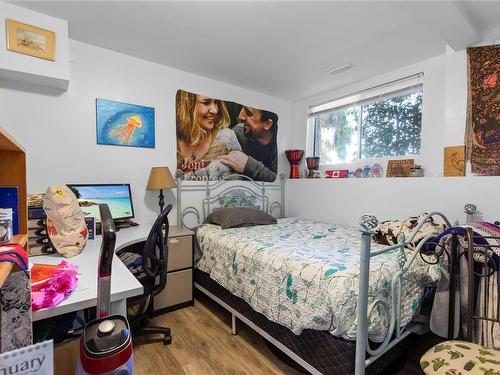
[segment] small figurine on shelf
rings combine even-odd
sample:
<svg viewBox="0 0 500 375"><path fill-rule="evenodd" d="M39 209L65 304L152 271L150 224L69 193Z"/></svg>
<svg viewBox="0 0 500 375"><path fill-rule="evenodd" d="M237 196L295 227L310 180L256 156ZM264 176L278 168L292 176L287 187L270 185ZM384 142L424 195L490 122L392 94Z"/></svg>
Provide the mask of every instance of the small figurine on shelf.
<svg viewBox="0 0 500 375"><path fill-rule="evenodd" d="M307 167L309 171L308 176L308 178L314 178L315 176L315 172L318 168L319 166L319 162L320 158L318 157L306 157L306 161Z"/></svg>
<svg viewBox="0 0 500 375"><path fill-rule="evenodd" d="M408 176L411 177L423 177L424 175L424 171L421 165L414 165L410 170Z"/></svg>

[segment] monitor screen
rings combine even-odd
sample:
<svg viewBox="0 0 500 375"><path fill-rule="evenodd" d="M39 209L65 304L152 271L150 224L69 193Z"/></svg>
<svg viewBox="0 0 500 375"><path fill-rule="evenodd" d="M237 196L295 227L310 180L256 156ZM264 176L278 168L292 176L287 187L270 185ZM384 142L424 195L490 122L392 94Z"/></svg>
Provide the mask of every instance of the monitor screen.
<svg viewBox="0 0 500 375"><path fill-rule="evenodd" d="M95 217L97 222L100 222L99 208L98 204L105 203L109 206L113 219L122 219L133 218L134 214L130 186L129 184L69 184L67 185L75 191L82 210L86 216L91 216Z"/></svg>

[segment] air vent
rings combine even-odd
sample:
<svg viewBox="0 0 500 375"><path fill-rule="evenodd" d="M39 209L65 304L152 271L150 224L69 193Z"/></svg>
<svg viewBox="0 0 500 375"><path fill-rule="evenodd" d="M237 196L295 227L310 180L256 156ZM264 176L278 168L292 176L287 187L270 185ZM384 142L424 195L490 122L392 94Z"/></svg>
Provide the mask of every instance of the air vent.
<svg viewBox="0 0 500 375"><path fill-rule="evenodd" d="M336 67L325 72L325 74L330 75L332 75L337 74L350 69L354 67L353 66L351 63Z"/></svg>

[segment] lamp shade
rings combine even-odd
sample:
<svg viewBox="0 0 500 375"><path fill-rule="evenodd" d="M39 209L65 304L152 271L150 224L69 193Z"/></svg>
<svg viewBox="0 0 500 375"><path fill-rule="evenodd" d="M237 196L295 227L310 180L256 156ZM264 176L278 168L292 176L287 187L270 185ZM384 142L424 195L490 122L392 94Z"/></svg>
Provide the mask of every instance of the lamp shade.
<svg viewBox="0 0 500 375"><path fill-rule="evenodd" d="M168 167L152 167L151 170L146 189L149 190L156 190L167 189L176 187L176 183Z"/></svg>

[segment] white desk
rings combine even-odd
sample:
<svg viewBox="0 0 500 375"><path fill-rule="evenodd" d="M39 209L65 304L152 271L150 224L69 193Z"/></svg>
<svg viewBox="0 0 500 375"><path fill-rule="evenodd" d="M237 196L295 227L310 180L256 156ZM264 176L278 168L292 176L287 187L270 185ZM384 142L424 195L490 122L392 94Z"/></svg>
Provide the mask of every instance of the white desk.
<svg viewBox="0 0 500 375"><path fill-rule="evenodd" d="M32 315L33 321L39 320L95 306L97 302L97 271L101 242L101 236L96 236L95 240L89 240L81 253L74 257L65 259L79 267L79 287L62 302L57 306L36 311ZM143 290L142 286L115 254L112 264L111 295L111 309L112 313L127 315L126 304L126 299L141 294ZM141 225L139 226L119 230L116 235L115 252L131 244L146 240L152 225ZM29 258L30 263L57 264L65 258L57 254L38 256Z"/></svg>

